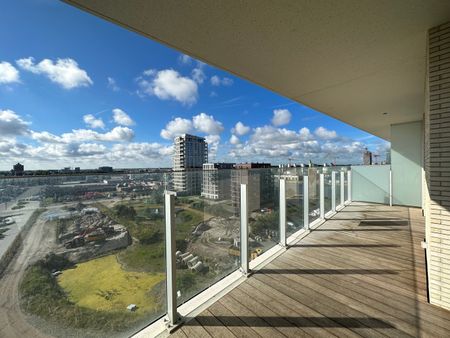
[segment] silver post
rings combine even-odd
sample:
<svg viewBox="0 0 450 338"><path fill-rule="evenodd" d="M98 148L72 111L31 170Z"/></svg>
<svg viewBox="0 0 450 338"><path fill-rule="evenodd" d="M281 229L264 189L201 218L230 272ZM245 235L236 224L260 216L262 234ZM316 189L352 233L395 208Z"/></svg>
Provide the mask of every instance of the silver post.
<svg viewBox="0 0 450 338"><path fill-rule="evenodd" d="M342 170L340 173L340 192L341 200L340 198L341 205L344 205L345 203L345 174Z"/></svg>
<svg viewBox="0 0 450 338"><path fill-rule="evenodd" d="M240 214L241 212L240 221L240 240L241 246L240 244L241 264L241 270L244 275L249 275L249 257L248 244L249 240L248 221L248 214L249 216L248 207L248 188L246 184L241 184L240 195Z"/></svg>
<svg viewBox="0 0 450 338"><path fill-rule="evenodd" d="M336 210L336 172L334 171L333 170L331 174L332 180L332 185L331 190L332 188L331 194L332 194L331 198L332 206L332 211L335 212Z"/></svg>
<svg viewBox="0 0 450 338"><path fill-rule="evenodd" d="M285 247L287 243L286 240L286 180L283 178L281 178L280 181L279 203L279 222L280 230L279 228L280 244L281 246Z"/></svg>
<svg viewBox="0 0 450 338"><path fill-rule="evenodd" d="M320 196L320 218L322 219L326 218L324 217L325 213L324 196L324 175L322 172L320 175L320 190L319 188Z"/></svg>
<svg viewBox="0 0 450 338"><path fill-rule="evenodd" d="M309 192L308 185L309 183L308 176L304 175L306 176L303 176L303 190L304 210L304 228L307 230L309 230Z"/></svg>
<svg viewBox="0 0 450 338"><path fill-rule="evenodd" d="M390 167L389 176L389 203L391 207L393 204L393 197L392 180L392 170Z"/></svg>
<svg viewBox="0 0 450 338"><path fill-rule="evenodd" d="M349 170L348 172L347 170L347 175L348 187L347 185L348 191L348 202L351 202L352 200L352 187L351 170Z"/></svg>
<svg viewBox="0 0 450 338"><path fill-rule="evenodd" d="M166 325L169 331L179 324L181 320L181 318L177 312L176 267L176 263L175 220L175 193L166 191L165 194L165 220L166 242L165 240L166 248L166 290L167 312L167 316Z"/></svg>

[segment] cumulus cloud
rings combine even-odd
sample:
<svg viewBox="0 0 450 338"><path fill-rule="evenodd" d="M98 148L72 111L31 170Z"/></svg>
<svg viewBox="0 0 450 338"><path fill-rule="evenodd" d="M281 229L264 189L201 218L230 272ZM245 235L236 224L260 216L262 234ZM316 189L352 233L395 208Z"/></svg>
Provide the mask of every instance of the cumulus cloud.
<svg viewBox="0 0 450 338"><path fill-rule="evenodd" d="M241 121L237 122L235 126L231 131L234 135L235 134L239 136L242 136L248 133L251 129L249 126L245 126Z"/></svg>
<svg viewBox="0 0 450 338"><path fill-rule="evenodd" d="M190 56L183 54L178 57L179 64L180 63L184 65L189 65L191 64L193 60Z"/></svg>
<svg viewBox="0 0 450 338"><path fill-rule="evenodd" d="M172 69L165 69L167 70L156 71L152 70L143 72L143 76L137 79L141 94L153 95L163 100L175 100L185 105L191 105L197 102L198 96L198 87L197 82L190 78L182 76L176 71Z"/></svg>
<svg viewBox="0 0 450 338"><path fill-rule="evenodd" d="M331 140L337 138L337 134L336 131L329 130L323 127L318 127L314 132L316 136L322 139L327 140Z"/></svg>
<svg viewBox="0 0 450 338"><path fill-rule="evenodd" d="M193 80L200 84L202 84L206 78L206 76L204 72L202 67L197 67L192 70L192 76Z"/></svg>
<svg viewBox="0 0 450 338"><path fill-rule="evenodd" d="M45 143L79 143L91 141L114 142L122 142L131 141L134 136L134 131L127 127L118 126L105 133L100 133L96 131L87 129L76 129L69 133L64 133L59 136L53 134L46 131L40 132L35 131L31 132L31 137L35 140Z"/></svg>
<svg viewBox="0 0 450 338"><path fill-rule="evenodd" d="M162 129L160 133L161 137L165 139L172 140L177 136L191 132L193 128L193 125L191 120L185 119L178 117L173 120L167 123L166 128Z"/></svg>
<svg viewBox="0 0 450 338"><path fill-rule="evenodd" d="M291 119L291 114L289 110L285 109L277 109L273 111L273 113L272 124L277 127L280 126L285 125L290 123Z"/></svg>
<svg viewBox="0 0 450 338"><path fill-rule="evenodd" d="M20 82L19 72L11 63L3 61L4 62L0 62L0 84L7 84L16 83Z"/></svg>
<svg viewBox="0 0 450 338"><path fill-rule="evenodd" d="M289 158L293 158L297 162L301 162L305 163L311 159L317 163L330 162L335 160L346 163L359 163L364 144L350 139L339 137L325 139L317 135L310 132L309 128L303 128L298 131L267 125L255 128L248 141L242 143L236 138L231 137L230 142L233 146L229 152L229 155L237 160L269 161L270 162L286 163Z"/></svg>
<svg viewBox="0 0 450 338"><path fill-rule="evenodd" d="M211 77L210 80L211 85L216 86L229 86L233 85L233 80L230 78L225 77L221 78L219 76L215 75Z"/></svg>
<svg viewBox="0 0 450 338"><path fill-rule="evenodd" d="M105 125L102 119L101 118L97 118L93 115L92 114L88 114L83 116L83 120L90 128L94 128L94 129L98 128L103 129L105 128Z"/></svg>
<svg viewBox="0 0 450 338"><path fill-rule="evenodd" d="M41 74L47 76L51 81L60 85L65 89L71 89L79 87L86 87L92 85L93 82L85 70L81 69L76 61L70 58L58 59L55 61L48 59L44 59L35 65L34 58L30 57L17 60L16 62L18 66L24 70L29 71L35 74Z"/></svg>
<svg viewBox="0 0 450 338"><path fill-rule="evenodd" d="M118 108L114 108L116 109L113 109L113 119L116 124L124 126L131 126L135 124L135 123L132 119L127 113L122 110Z"/></svg>
<svg viewBox="0 0 450 338"><path fill-rule="evenodd" d="M107 87L113 91L117 92L118 90L119 92L120 88L117 84L116 80L114 78L110 77L108 77L107 80Z"/></svg>
<svg viewBox="0 0 450 338"><path fill-rule="evenodd" d="M240 142L239 138L235 135L234 134L230 137L230 141L229 142L234 145L236 145L240 143Z"/></svg>
<svg viewBox="0 0 450 338"><path fill-rule="evenodd" d="M200 114L193 117L193 125L196 130L203 133L216 135L221 133L224 129L222 123L214 119L213 115L208 115L204 113L200 113Z"/></svg>
<svg viewBox="0 0 450 338"><path fill-rule="evenodd" d="M30 123L25 121L17 114L11 110L0 110L0 137L13 137L27 134Z"/></svg>
<svg viewBox="0 0 450 338"><path fill-rule="evenodd" d="M205 141L207 142L208 146L208 151L209 159L213 161L214 161L217 155L218 148L221 139L219 135L208 135L206 136L205 137Z"/></svg>
<svg viewBox="0 0 450 338"><path fill-rule="evenodd" d="M160 134L163 139L173 140L177 136L188 133L194 132L207 134L212 135L217 135L223 132L224 128L222 122L216 120L212 115L208 115L205 113L200 113L200 114L193 116L192 120L182 118L178 117L168 122L165 128L161 130Z"/></svg>

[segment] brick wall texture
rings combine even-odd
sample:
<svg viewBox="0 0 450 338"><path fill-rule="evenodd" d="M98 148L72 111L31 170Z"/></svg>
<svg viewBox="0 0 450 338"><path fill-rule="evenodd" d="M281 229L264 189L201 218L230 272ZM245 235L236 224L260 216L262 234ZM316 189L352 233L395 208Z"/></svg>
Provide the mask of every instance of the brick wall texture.
<svg viewBox="0 0 450 338"><path fill-rule="evenodd" d="M450 309L450 23L433 28L429 31L428 56L428 93L425 117L425 141L424 145L426 180L429 194L427 215L429 219L427 220L428 264L429 289L431 303Z"/></svg>

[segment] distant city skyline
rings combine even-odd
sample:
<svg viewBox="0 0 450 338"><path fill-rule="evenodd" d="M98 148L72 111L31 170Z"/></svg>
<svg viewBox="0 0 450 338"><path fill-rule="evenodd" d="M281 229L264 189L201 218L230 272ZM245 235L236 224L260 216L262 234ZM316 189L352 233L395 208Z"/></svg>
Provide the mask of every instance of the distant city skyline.
<svg viewBox="0 0 450 338"><path fill-rule="evenodd" d="M29 170L71 167L92 168L111 166L117 168L172 167L173 138L185 133L204 137L209 144L209 162L269 162L275 164L291 162L306 163L310 160L316 163L361 163L365 148L384 157L389 143L244 80L189 57L165 46L78 10L61 2L40 0L3 3L0 17L0 44L8 47L0 49L0 170L10 170L13 164L20 162ZM26 19L27 25L21 23Z"/></svg>

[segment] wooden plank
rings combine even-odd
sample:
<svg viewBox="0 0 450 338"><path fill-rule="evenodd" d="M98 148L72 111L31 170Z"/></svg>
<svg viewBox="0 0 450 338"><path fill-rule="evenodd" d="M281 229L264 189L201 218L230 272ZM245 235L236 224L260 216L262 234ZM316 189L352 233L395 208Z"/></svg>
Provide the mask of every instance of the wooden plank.
<svg viewBox="0 0 450 338"><path fill-rule="evenodd" d="M238 337L247 338L262 337L258 333L246 325L239 317L235 315L221 304L219 302L215 302L208 310L224 325L228 327L230 331Z"/></svg>
<svg viewBox="0 0 450 338"><path fill-rule="evenodd" d="M376 338L393 337L439 337L450 336L450 311L426 303L426 277L424 253L419 243L424 239L424 221L419 209L414 208L396 207L354 202L303 239L298 246L291 248L223 297L200 315L193 324L182 327L177 337L287 337L372 337Z"/></svg>
<svg viewBox="0 0 450 338"><path fill-rule="evenodd" d="M193 319L188 322L184 324L180 330L182 330L184 334L188 337L208 338L213 337L213 336L208 333L196 319Z"/></svg>

